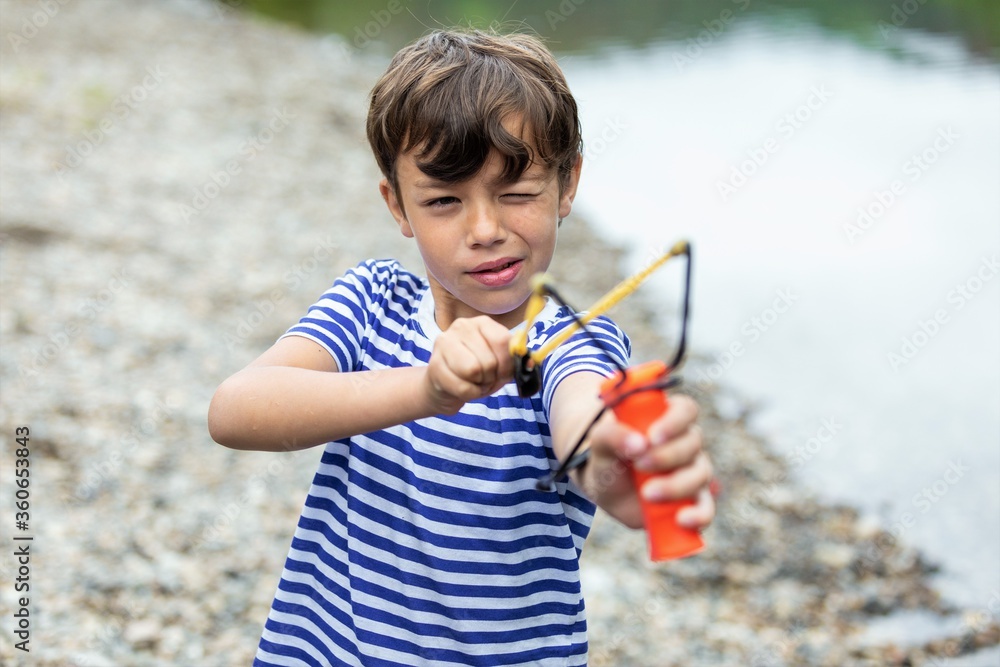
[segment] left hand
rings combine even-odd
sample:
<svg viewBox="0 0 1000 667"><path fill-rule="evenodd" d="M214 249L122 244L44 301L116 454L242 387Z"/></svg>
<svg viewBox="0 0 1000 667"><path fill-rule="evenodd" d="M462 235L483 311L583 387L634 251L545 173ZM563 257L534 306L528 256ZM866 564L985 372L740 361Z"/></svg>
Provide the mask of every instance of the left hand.
<svg viewBox="0 0 1000 667"><path fill-rule="evenodd" d="M651 425L647 434L641 434L618 422L611 410L598 421L591 433L591 460L579 474L578 483L589 496L610 514L630 527L641 528L643 523L638 494L650 502L694 498L697 504L680 510L677 518L681 525L699 530L708 526L714 517L715 503L709 488L713 473L711 462L703 450L702 430L697 424L698 406L694 400L684 395L670 396L670 408L663 416ZM632 483L627 463L633 464L637 469L657 474L637 490Z"/></svg>

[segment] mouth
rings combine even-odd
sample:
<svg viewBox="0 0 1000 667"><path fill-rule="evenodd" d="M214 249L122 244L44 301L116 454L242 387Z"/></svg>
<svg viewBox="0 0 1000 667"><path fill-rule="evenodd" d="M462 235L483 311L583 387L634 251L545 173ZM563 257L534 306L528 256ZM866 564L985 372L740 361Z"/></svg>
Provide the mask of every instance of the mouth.
<svg viewBox="0 0 1000 667"><path fill-rule="evenodd" d="M517 264L520 264L522 260L511 258L503 258L501 259L483 263L468 272L474 274L485 273L496 273L501 272Z"/></svg>
<svg viewBox="0 0 1000 667"><path fill-rule="evenodd" d="M503 287L513 282L519 273L524 260L512 258L504 258L480 264L468 273L471 277L487 287Z"/></svg>

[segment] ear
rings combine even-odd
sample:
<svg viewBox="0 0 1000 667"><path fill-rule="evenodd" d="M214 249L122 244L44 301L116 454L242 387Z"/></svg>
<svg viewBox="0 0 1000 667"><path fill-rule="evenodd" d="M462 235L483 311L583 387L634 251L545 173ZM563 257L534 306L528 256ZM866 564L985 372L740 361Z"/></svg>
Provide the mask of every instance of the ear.
<svg viewBox="0 0 1000 667"><path fill-rule="evenodd" d="M582 166L582 155L578 154L566 183L563 187L561 192L559 204L559 213L558 217L561 219L569 216L579 183Z"/></svg>
<svg viewBox="0 0 1000 667"><path fill-rule="evenodd" d="M405 211L399 201L395 190L389 183L387 179L383 178L379 184L379 190L391 214L396 221L400 228L401 233L408 238L413 238L413 233L406 216Z"/></svg>

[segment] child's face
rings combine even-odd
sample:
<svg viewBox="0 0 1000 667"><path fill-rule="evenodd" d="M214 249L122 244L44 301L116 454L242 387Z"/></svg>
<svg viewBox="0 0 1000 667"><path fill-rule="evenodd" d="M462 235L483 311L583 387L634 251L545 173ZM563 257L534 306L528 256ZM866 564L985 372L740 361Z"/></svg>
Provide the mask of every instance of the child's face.
<svg viewBox="0 0 1000 667"><path fill-rule="evenodd" d="M580 165L579 160L566 186L560 190L557 171L534 163L515 183L501 184L502 160L493 153L478 174L454 185L438 181L421 172L412 152L401 155L395 164L399 196L384 178L379 189L404 235L415 239L423 259L436 305L436 322L443 329L447 329L456 318L485 314L511 329L522 321L533 275L547 270L555 250L558 220L569 215L579 179Z"/></svg>

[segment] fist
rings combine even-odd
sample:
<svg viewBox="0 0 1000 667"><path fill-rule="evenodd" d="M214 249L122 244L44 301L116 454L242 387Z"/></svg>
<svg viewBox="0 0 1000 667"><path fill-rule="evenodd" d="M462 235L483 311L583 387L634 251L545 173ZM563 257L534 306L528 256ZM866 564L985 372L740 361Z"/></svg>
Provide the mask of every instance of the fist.
<svg viewBox="0 0 1000 667"><path fill-rule="evenodd" d="M480 316L472 318L458 318L436 339L424 379L424 392L436 414L456 414L466 402L490 395L497 391L513 378L513 363L508 350L510 334L507 328L487 316Z"/></svg>

